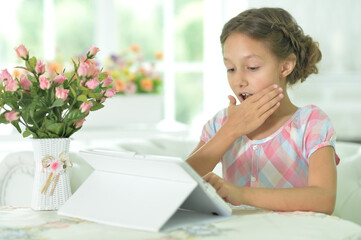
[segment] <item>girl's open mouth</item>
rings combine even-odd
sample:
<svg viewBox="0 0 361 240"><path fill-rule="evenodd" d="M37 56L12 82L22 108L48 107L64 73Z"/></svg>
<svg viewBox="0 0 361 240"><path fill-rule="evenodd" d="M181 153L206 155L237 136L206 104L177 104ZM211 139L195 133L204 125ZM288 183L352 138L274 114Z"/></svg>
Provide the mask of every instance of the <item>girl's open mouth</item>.
<svg viewBox="0 0 361 240"><path fill-rule="evenodd" d="M244 101L249 97L253 95L252 94L246 93L243 93L239 94L239 95L243 102Z"/></svg>

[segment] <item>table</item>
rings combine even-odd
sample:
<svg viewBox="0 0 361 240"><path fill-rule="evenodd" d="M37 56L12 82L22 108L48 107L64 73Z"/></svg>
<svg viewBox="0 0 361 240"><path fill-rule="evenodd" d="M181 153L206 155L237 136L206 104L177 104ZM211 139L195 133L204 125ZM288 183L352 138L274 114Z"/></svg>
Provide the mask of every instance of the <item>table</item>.
<svg viewBox="0 0 361 240"><path fill-rule="evenodd" d="M311 212L276 212L267 210L251 208L242 208L234 210L234 217L226 220L209 224L205 224L186 227L168 232L152 232L140 231L100 224L79 219L71 218L57 215L56 211L35 211L27 207L14 207L0 206L0 239L8 240L13 239L76 239L78 240L85 239L89 240L94 239L127 239L166 240L187 239L191 240L204 239L285 239L353 239L351 240L361 239L361 226L349 221L333 216Z"/></svg>

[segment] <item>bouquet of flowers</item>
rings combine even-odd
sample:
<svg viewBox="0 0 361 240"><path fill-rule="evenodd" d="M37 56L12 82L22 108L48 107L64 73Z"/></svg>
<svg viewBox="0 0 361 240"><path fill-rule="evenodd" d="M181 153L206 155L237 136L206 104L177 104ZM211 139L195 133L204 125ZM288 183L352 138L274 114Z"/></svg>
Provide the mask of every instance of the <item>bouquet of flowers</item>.
<svg viewBox="0 0 361 240"><path fill-rule="evenodd" d="M30 57L27 49L22 44L15 49L18 56L25 61L25 67L21 66L15 67L23 72L12 76L6 68L0 72L0 123L11 123L25 138L31 135L35 138L67 138L80 129L90 111L94 111L102 108L104 100L113 96L117 91L115 87L111 87L113 80L109 75L98 68L93 59L99 50L97 47L92 46L83 59L76 62L72 60L74 68L72 72L65 72L65 68L61 73L51 74L47 74L43 62L34 57Z"/></svg>
<svg viewBox="0 0 361 240"><path fill-rule="evenodd" d="M150 93L155 94L160 92L162 84L162 78L160 73L156 70L155 66L155 62L145 61L139 45L134 44L129 47L130 48L117 55L114 54L107 58L104 63L105 68L110 74L114 80L114 84L118 91L118 94ZM161 52L154 53L154 55L157 60L161 60L163 56Z"/></svg>

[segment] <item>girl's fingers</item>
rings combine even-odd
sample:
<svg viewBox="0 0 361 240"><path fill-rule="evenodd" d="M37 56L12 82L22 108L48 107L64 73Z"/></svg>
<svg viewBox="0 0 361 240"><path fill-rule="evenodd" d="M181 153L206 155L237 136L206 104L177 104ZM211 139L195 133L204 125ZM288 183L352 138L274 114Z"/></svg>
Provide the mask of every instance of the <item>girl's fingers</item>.
<svg viewBox="0 0 361 240"><path fill-rule="evenodd" d="M258 102L262 97L268 93L269 93L273 91L277 91L278 87L277 85L272 85L268 87L257 93L250 97L248 98L254 102ZM248 100L247 98L246 102Z"/></svg>
<svg viewBox="0 0 361 240"><path fill-rule="evenodd" d="M282 92L281 94L276 95L274 98L268 101L261 105L260 106L258 110L260 116L262 115L269 110L278 103L280 102L283 97L283 96Z"/></svg>
<svg viewBox="0 0 361 240"><path fill-rule="evenodd" d="M228 98L230 101L229 106L236 105L236 99L231 95L229 95Z"/></svg>
<svg viewBox="0 0 361 240"><path fill-rule="evenodd" d="M212 173L213 172L210 172L208 173L202 177L204 181L205 180L207 183L211 177Z"/></svg>
<svg viewBox="0 0 361 240"><path fill-rule="evenodd" d="M261 115L260 117L261 121L265 121L268 117L272 115L280 105L280 102L278 102L275 104Z"/></svg>
<svg viewBox="0 0 361 240"><path fill-rule="evenodd" d="M278 97L282 94L282 88L278 88L273 90L271 92L267 92L258 102L258 108L262 108L261 107L275 99L278 101L283 98L283 94L281 98Z"/></svg>

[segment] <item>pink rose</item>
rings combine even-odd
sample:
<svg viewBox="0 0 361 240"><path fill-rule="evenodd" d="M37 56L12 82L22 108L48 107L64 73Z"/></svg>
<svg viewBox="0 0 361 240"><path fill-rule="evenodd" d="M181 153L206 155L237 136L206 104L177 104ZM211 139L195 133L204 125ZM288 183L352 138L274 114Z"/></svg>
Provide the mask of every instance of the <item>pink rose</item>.
<svg viewBox="0 0 361 240"><path fill-rule="evenodd" d="M40 59L36 64L35 69L36 73L41 74L43 74L45 71L45 63L44 65Z"/></svg>
<svg viewBox="0 0 361 240"><path fill-rule="evenodd" d="M89 51L89 55L90 57L94 57L100 50L100 49L94 46L93 46L89 49L88 53Z"/></svg>
<svg viewBox="0 0 361 240"><path fill-rule="evenodd" d="M51 84L50 83L46 77L45 76L41 76L39 79L40 83L40 88L44 90L47 89L49 89Z"/></svg>
<svg viewBox="0 0 361 240"><path fill-rule="evenodd" d="M99 83L98 79L92 79L88 81L85 83L85 86L89 89L95 89L99 84Z"/></svg>
<svg viewBox="0 0 361 240"><path fill-rule="evenodd" d="M113 81L114 80L110 77L112 76L107 76L107 78L105 78L102 82L102 86L104 87L108 87Z"/></svg>
<svg viewBox="0 0 361 240"><path fill-rule="evenodd" d="M78 121L74 123L75 127L78 128L82 127L82 126L84 122L85 121L86 121L85 117L84 119Z"/></svg>
<svg viewBox="0 0 361 240"><path fill-rule="evenodd" d="M112 87L112 88L107 89L105 95L105 96L109 98L113 96L114 96L117 91L116 87Z"/></svg>
<svg viewBox="0 0 361 240"><path fill-rule="evenodd" d="M92 102L86 103L87 102L83 102L80 107L82 113L90 111L90 109L93 105Z"/></svg>
<svg viewBox="0 0 361 240"><path fill-rule="evenodd" d="M0 80L2 81L7 80L11 80L9 79L13 80L12 76L10 74L7 69L3 69L0 75Z"/></svg>
<svg viewBox="0 0 361 240"><path fill-rule="evenodd" d="M63 100L64 101L65 101L69 93L69 90L61 88L57 88L55 89L56 91L56 95L55 93L56 98L59 98Z"/></svg>
<svg viewBox="0 0 361 240"><path fill-rule="evenodd" d="M88 72L87 73L87 77L92 78L97 78L99 76L100 72L100 71L96 66L95 64L89 64Z"/></svg>
<svg viewBox="0 0 361 240"><path fill-rule="evenodd" d="M89 66L90 65L84 62L82 63L81 63L79 67L77 72L79 76L86 76L88 72Z"/></svg>
<svg viewBox="0 0 361 240"><path fill-rule="evenodd" d="M9 79L5 81L4 82L6 86L5 89L7 91L12 91L12 92L17 90L19 87L18 82L12 79Z"/></svg>
<svg viewBox="0 0 361 240"><path fill-rule="evenodd" d="M53 82L57 83L58 85L58 86L63 84L64 81L67 80L67 79L64 74L65 73L62 73L58 75L54 78Z"/></svg>
<svg viewBox="0 0 361 240"><path fill-rule="evenodd" d="M8 112L4 114L6 120L10 122L10 123L19 119L18 113L19 115L19 113L13 110L13 111Z"/></svg>
<svg viewBox="0 0 361 240"><path fill-rule="evenodd" d="M18 56L19 57L25 60L28 59L29 52L28 51L22 43L19 47L15 48L15 50Z"/></svg>
<svg viewBox="0 0 361 240"><path fill-rule="evenodd" d="M32 85L32 82L28 80L27 76L24 74L23 73L20 77L20 83L19 81L20 85L24 88L22 89L29 90L31 85Z"/></svg>

